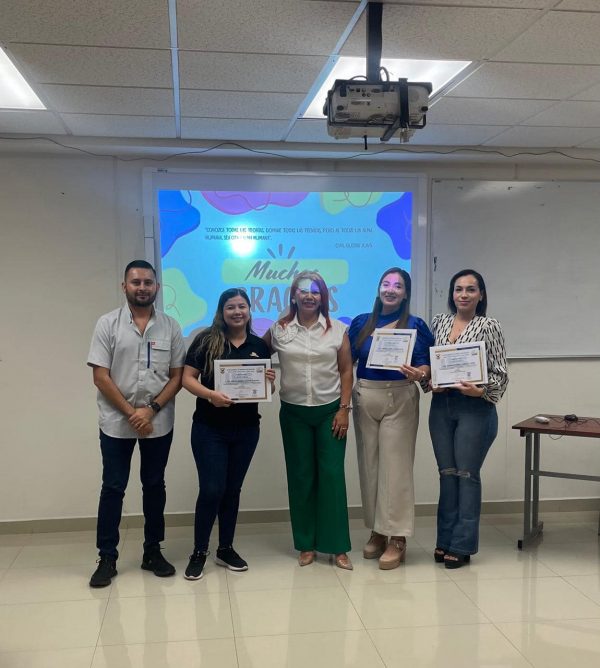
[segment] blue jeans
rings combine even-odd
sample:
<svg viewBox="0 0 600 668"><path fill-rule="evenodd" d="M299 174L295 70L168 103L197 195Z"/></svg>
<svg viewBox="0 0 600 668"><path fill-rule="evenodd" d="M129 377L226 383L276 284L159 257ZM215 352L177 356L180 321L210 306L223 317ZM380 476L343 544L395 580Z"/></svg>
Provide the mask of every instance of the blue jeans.
<svg viewBox="0 0 600 668"><path fill-rule="evenodd" d="M498 422L495 405L483 399L463 395L456 389L433 395L429 418L429 427L440 476L440 492L437 519L437 546L445 551L461 555L475 554L478 550L479 526L481 507L481 489L480 470L489 449L497 434Z"/></svg>
<svg viewBox="0 0 600 668"><path fill-rule="evenodd" d="M129 477L131 460L136 441L139 443L141 465L140 470L140 479L142 484L144 523L144 548L157 547L164 538L164 511L166 500L164 475L174 431L160 437L141 439L129 439L109 437L100 430L100 443L103 465L102 485L99 504L97 530L97 546L100 556L106 556L114 559L118 559L119 527L121 519L123 500Z"/></svg>
<svg viewBox="0 0 600 668"><path fill-rule="evenodd" d="M198 422L193 422L191 434L191 443L199 480L199 492L196 504L195 523L194 550L207 551L212 529L217 515L219 520L219 547L228 547L232 545L236 526L242 484L249 467L259 439L259 426L246 426L233 424L228 426L213 426Z"/></svg>

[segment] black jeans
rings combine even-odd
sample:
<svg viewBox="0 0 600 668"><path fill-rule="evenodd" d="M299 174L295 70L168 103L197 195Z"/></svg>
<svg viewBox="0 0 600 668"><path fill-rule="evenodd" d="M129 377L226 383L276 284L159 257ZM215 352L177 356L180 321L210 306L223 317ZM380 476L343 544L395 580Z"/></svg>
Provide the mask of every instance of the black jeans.
<svg viewBox="0 0 600 668"><path fill-rule="evenodd" d="M227 547L232 545L236 526L242 484L249 467L259 439L259 426L240 426L236 425L216 426L193 422L191 434L191 444L198 472L199 484L199 492L196 504L195 521L194 550L207 551L212 529L217 515L219 520L219 547Z"/></svg>
<svg viewBox="0 0 600 668"><path fill-rule="evenodd" d="M136 441L139 443L141 465L139 469L143 495L144 531L144 549L156 546L164 539L164 511L166 500L164 475L174 431L160 437L141 439L128 439L111 437L100 431L100 442L103 464L103 474L98 513L97 534L97 546L100 555L118 559L119 527L121 519L123 500L129 477L131 460Z"/></svg>

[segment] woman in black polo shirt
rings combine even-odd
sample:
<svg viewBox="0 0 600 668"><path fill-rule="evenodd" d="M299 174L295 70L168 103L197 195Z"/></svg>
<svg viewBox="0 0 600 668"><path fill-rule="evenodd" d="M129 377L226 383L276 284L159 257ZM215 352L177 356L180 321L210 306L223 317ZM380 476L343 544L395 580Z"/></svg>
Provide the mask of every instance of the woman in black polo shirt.
<svg viewBox="0 0 600 668"><path fill-rule="evenodd" d="M247 562L238 555L232 546L238 511L241 488L259 439L259 416L257 403L235 403L226 395L214 389L214 359L270 359L270 353L266 343L251 332L250 302L244 290L233 288L221 293L212 325L196 336L187 354L183 377L183 386L197 397L191 435L191 442L199 479L199 494L196 502L194 548L184 578L192 580L201 579L208 551L208 543L215 519L219 517L219 545L215 559L216 563L235 571L248 570ZM273 383L275 376L274 370L269 369L266 376Z"/></svg>

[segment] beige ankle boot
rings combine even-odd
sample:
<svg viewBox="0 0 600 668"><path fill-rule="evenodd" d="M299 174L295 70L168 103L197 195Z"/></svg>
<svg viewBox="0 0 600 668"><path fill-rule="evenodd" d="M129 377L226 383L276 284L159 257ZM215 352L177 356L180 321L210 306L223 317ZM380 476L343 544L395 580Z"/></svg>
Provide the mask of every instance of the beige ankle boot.
<svg viewBox="0 0 600 668"><path fill-rule="evenodd" d="M384 552L387 546L387 537L372 530L369 541L366 544L363 549L363 557L366 559L372 559L379 558Z"/></svg>
<svg viewBox="0 0 600 668"><path fill-rule="evenodd" d="M405 537L390 537L387 548L380 558L379 561L379 568L383 570L390 570L398 567L405 560L406 552L406 541Z"/></svg>

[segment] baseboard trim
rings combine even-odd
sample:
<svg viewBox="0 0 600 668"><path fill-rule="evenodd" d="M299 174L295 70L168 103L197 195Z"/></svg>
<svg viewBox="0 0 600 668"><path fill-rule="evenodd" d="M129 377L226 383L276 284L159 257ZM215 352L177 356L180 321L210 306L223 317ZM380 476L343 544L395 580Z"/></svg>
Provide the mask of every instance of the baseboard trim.
<svg viewBox="0 0 600 668"><path fill-rule="evenodd" d="M96 517L83 517L77 518L37 519L32 520L0 521L0 534L37 533L82 531L93 531L96 527ZM583 498L579 499L556 499L540 500L539 512L579 512L600 510L600 498ZM239 510L238 523L264 523L289 522L289 509L269 509L267 510ZM482 504L482 514L519 514L523 512L523 501L487 501ZM192 526L194 522L194 513L168 513L165 517L166 526ZM143 515L128 515L123 517L121 525L122 529L143 527ZM434 516L437 511L437 504L416 504L415 511L416 516ZM353 506L348 509L350 519L362 519L362 506Z"/></svg>

